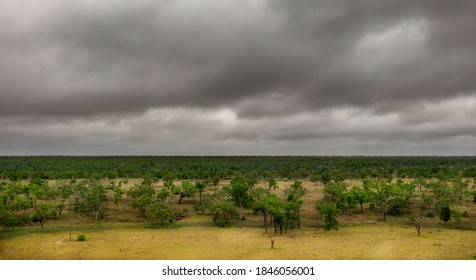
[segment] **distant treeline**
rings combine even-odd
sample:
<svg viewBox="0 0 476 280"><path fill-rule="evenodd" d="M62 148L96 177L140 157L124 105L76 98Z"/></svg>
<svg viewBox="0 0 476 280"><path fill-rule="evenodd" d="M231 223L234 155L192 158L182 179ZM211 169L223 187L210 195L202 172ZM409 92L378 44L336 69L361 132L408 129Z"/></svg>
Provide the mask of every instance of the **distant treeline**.
<svg viewBox="0 0 476 280"><path fill-rule="evenodd" d="M476 177L476 157L383 157L351 156L5 156L0 158L0 179L7 179L14 181L36 178L49 179L68 179L91 178L95 179L110 178L154 178L161 179L165 177L179 179L201 180L209 178L228 179L239 173L249 178L263 179L272 178L288 179L292 180L308 178L312 180L321 181L322 177L349 179L380 178L435 178L442 179L458 177Z"/></svg>

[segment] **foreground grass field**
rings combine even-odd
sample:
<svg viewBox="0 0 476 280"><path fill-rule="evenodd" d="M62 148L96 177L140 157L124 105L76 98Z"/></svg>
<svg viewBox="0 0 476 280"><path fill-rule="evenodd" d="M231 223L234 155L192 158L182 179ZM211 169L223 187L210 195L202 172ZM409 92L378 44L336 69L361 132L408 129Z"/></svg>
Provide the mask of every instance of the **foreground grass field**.
<svg viewBox="0 0 476 280"><path fill-rule="evenodd" d="M3 233L0 243L0 259L196 259L370 259L471 259L476 257L476 232L472 230L459 230L447 225L442 225L428 229L422 236L418 237L412 227L405 227L391 223L376 223L371 225L360 222L352 222L336 231L326 232L309 227L290 231L285 235L275 235L275 249L270 248L270 235L264 233L257 223L253 226L254 221L247 221L250 225L243 227L236 226L231 228L210 227L207 217L196 216L188 220L184 220L169 228L154 228L149 224L145 224L140 227L122 223L116 223L84 225L74 231L75 238L80 232L88 236L85 242L69 241L69 233L67 227L53 227L47 232L42 232L35 229L24 229L10 235Z"/></svg>
<svg viewBox="0 0 476 280"><path fill-rule="evenodd" d="M322 185L304 181L305 187L310 191L305 195L302 210L302 228L289 230L286 234L272 235L272 227L266 235L262 226L262 215L247 215L245 222L236 220L230 228L220 228L212 225L210 216L197 214L193 210L194 201L188 200L181 206L172 201L173 207L188 208L191 213L186 218L166 227L159 227L149 221L139 218L136 212L127 213L119 218L113 205L104 220L94 223L92 217L76 216L74 218L73 241L69 241L69 226L67 218L51 221L46 224L44 232L37 226L27 226L0 232L0 259L123 259L128 260L141 259L171 259L196 260L217 259L224 260L247 259L327 259L331 260L360 259L476 259L476 220L474 216L476 204L467 202L460 210L467 210L471 215L464 218L458 223L452 221L445 225L436 217L423 219L422 236L417 236L415 229L408 219L408 213L398 216L391 216L387 222L383 221L379 212L367 210L362 215L358 209L352 213L341 215L339 231L323 231L319 220L314 205L316 200L322 198ZM280 181L280 187L276 192L281 195L287 183ZM75 240L80 233L86 235L86 241L80 242ZM275 238L274 249L271 249L271 238ZM139 181L131 180L126 188ZM360 182L348 181L349 186ZM221 182L225 186L229 182Z"/></svg>

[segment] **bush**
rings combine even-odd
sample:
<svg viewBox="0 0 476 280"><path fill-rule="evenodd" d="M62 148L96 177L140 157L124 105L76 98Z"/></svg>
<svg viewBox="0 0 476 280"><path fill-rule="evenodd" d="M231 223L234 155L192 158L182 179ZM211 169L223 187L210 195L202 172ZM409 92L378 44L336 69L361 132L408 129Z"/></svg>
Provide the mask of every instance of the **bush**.
<svg viewBox="0 0 476 280"><path fill-rule="evenodd" d="M237 217L239 213L238 212L235 207L233 203L229 202L218 202L211 207L212 219L213 224L214 224L220 227L228 227L230 224L232 219Z"/></svg>
<svg viewBox="0 0 476 280"><path fill-rule="evenodd" d="M452 212L449 206L443 206L440 211L440 218L444 223L448 222L451 218Z"/></svg>
<svg viewBox="0 0 476 280"><path fill-rule="evenodd" d="M430 210L431 211L428 211L426 216L431 218L435 217L435 213L434 212Z"/></svg>
<svg viewBox="0 0 476 280"><path fill-rule="evenodd" d="M171 224L174 220L174 214L166 204L162 202L156 202L152 205L151 210L151 218L155 219L161 225Z"/></svg>
<svg viewBox="0 0 476 280"><path fill-rule="evenodd" d="M79 236L78 234L77 241L86 241L86 236L84 234L80 234Z"/></svg>
<svg viewBox="0 0 476 280"><path fill-rule="evenodd" d="M469 217L469 215L468 211L464 211L462 214L462 217Z"/></svg>
<svg viewBox="0 0 476 280"><path fill-rule="evenodd" d="M20 216L19 216L13 213L6 212L2 215L0 215L0 224L4 225L3 226L3 229L9 228L13 228L19 225L21 221Z"/></svg>

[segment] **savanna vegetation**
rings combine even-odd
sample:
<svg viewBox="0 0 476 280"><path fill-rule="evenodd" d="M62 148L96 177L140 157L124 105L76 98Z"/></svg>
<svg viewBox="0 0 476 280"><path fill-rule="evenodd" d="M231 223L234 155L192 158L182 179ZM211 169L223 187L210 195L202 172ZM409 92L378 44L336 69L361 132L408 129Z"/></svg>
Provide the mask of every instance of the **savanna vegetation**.
<svg viewBox="0 0 476 280"><path fill-rule="evenodd" d="M3 230L0 234L0 259L315 259L468 259L476 257L476 217L475 157L2 157L0 161L0 224Z"/></svg>

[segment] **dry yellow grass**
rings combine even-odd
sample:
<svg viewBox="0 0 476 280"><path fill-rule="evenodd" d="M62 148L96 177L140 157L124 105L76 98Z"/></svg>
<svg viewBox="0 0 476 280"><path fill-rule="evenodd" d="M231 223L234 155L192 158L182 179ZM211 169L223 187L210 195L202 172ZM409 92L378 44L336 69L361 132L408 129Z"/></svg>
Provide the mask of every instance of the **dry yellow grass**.
<svg viewBox="0 0 476 280"><path fill-rule="evenodd" d="M291 230L286 234L275 236L275 249L270 248L270 234L264 234L263 229L257 226L253 226L225 228L212 227L208 225L208 217L196 216L187 220L179 221L176 226L169 228L155 228L139 227L121 223L111 223L100 226L87 226L74 232L74 237L83 232L87 238L86 242L68 241L68 229L52 232L34 232L27 234L18 234L13 237L0 240L0 259L190 259L194 260L201 259L371 259L468 259L476 256L476 232L471 230L460 230L442 227L425 230L423 237L418 237L412 227L404 227L389 223L359 224L345 226L336 231L327 232L319 231L309 227ZM181 223L187 224L181 227Z"/></svg>
<svg viewBox="0 0 476 280"><path fill-rule="evenodd" d="M391 217L387 223L382 222L379 213L367 211L364 215L358 214L341 216L341 228L337 231L325 232L321 229L316 231L314 227L317 214L314 208L315 201L322 198L322 185L309 182L303 182L309 192L305 197L302 209L303 228L290 230L285 234L275 236L275 249L270 248L270 234L264 234L261 216L253 216L242 222L237 222L232 228L220 228L211 226L210 217L193 214L169 227L163 228L153 228L134 213L127 213L130 222L118 222L114 208L110 210L108 220L99 224L89 223L88 218L81 218L82 225L74 226L73 239L83 232L87 238L86 242L68 241L69 234L66 220L52 222L46 225L47 232L43 232L36 226L0 233L0 259L165 259L195 260L214 259L226 260L243 259L343 259L467 259L476 258L476 219L472 216L464 219L460 230L456 224L444 225L436 218L425 218L422 230L422 236L418 237L406 217ZM280 187L275 193L283 194L285 187L292 182L279 182ZM468 204L466 209L471 213L476 213L476 205ZM181 207L193 208L189 200ZM137 183L131 180L128 185Z"/></svg>

